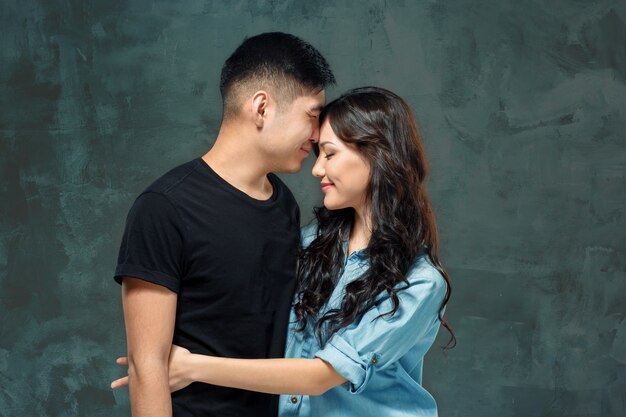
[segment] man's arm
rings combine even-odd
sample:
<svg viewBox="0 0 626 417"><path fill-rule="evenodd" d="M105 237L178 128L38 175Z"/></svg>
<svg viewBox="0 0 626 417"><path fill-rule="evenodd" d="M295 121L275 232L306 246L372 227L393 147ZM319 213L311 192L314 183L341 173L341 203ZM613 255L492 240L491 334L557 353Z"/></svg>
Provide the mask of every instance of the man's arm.
<svg viewBox="0 0 626 417"><path fill-rule="evenodd" d="M129 363L129 385L132 417L168 417L172 415L171 398L168 375L168 359L173 337L177 298L177 294L162 286L134 278L124 277L122 285L122 294Z"/></svg>

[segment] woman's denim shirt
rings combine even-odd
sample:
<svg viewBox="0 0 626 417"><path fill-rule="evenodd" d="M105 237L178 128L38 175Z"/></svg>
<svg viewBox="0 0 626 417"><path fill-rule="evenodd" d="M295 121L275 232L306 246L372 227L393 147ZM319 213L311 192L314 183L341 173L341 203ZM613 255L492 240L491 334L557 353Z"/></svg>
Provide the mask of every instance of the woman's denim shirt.
<svg viewBox="0 0 626 417"><path fill-rule="evenodd" d="M436 400L422 387L422 372L424 356L433 343L440 325L438 312L447 288L444 278L423 254L416 258L407 275L408 287L398 292L400 303L397 312L392 316L376 317L391 310L392 306L391 300L386 293L379 296L374 307L359 317L350 325L336 332L325 345L321 347L310 323L303 332L296 332L298 325L292 308L287 338L285 358L321 358L349 381L318 396L280 395L279 417L362 417L437 416ZM357 251L348 256L335 289L322 312L339 307L347 284L362 275L368 269L368 262L363 251ZM316 224L302 228L302 243L305 248L316 237Z"/></svg>

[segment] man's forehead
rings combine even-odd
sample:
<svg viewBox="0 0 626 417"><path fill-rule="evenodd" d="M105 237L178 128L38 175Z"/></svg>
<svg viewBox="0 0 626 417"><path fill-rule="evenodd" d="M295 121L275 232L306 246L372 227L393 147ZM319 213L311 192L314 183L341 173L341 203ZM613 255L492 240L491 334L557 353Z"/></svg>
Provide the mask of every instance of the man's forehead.
<svg viewBox="0 0 626 417"><path fill-rule="evenodd" d="M321 111L325 104L325 90L323 89L321 90L312 92L311 94L307 96L309 100L308 100L310 104L310 109L316 111Z"/></svg>
<svg viewBox="0 0 626 417"><path fill-rule="evenodd" d="M316 112L321 112L322 108L324 107L324 103L317 103L319 104L312 105L310 108L311 111Z"/></svg>
<svg viewBox="0 0 626 417"><path fill-rule="evenodd" d="M324 90L321 91L313 92L309 94L301 95L295 98L293 102L298 108L303 110L307 112L320 112L325 104L325 94Z"/></svg>

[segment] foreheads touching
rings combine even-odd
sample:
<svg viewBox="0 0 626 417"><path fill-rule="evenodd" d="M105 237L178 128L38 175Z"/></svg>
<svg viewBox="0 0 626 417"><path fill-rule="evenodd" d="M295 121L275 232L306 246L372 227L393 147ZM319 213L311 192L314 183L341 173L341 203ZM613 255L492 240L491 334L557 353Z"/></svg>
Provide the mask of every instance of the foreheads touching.
<svg viewBox="0 0 626 417"><path fill-rule="evenodd" d="M257 91L263 90L272 95L279 109L286 109L297 97L316 94L335 83L335 79L326 60L313 46L293 35L279 32L272 32L258 35L246 39L225 62L221 72L220 89L223 101L223 120L226 121L237 116L240 112L245 101Z"/></svg>

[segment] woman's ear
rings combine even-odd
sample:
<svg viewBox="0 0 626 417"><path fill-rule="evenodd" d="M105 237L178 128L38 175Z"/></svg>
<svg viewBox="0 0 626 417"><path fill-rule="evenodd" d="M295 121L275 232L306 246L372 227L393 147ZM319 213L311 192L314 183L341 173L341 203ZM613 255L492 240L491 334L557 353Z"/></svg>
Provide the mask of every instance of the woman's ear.
<svg viewBox="0 0 626 417"><path fill-rule="evenodd" d="M252 119L257 127L259 129L263 127L269 112L270 102L270 97L268 93L263 90L259 90L252 95L251 108L251 113Z"/></svg>

